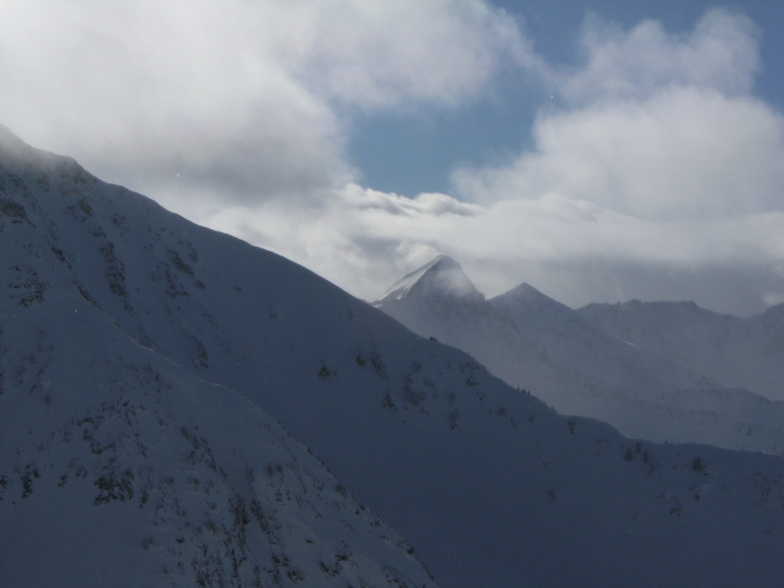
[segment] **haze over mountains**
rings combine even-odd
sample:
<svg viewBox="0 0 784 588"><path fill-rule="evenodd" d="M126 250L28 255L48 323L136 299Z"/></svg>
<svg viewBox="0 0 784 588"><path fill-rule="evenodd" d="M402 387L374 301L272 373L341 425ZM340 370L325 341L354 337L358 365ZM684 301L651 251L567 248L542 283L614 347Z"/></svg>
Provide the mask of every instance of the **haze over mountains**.
<svg viewBox="0 0 784 588"><path fill-rule="evenodd" d="M4 585L416 586L733 585L777 586L784 554L784 460L777 456L729 451L702 445L663 445L627 439L602 422L558 415L537 398L507 385L462 351L416 335L388 316L283 258L186 221L136 193L101 182L70 159L35 150L0 127L0 352L0 558ZM461 302L435 297L455 325L496 313L464 280L449 284ZM586 320L565 324L543 312L531 322L583 336ZM676 383L703 382L703 377L678 369L669 376ZM647 377L663 360L656 358L625 375ZM530 289L516 293L533 305L550 304ZM416 278L400 296L410 299L428 283ZM575 371L568 381L578 383L583 374Z"/></svg>
<svg viewBox="0 0 784 588"><path fill-rule="evenodd" d="M665 355L683 365L733 387L744 387L774 400L784 401L784 304L777 305L749 318L741 318L709 311L701 308L692 302L664 302L644 303L635 300L622 304L592 304L577 311L592 324L652 352Z"/></svg>
<svg viewBox="0 0 784 588"><path fill-rule="evenodd" d="M706 442L729 448L781 453L784 449L784 388L784 304L748 319L708 312L691 303L644 303L637 301L620 305L593 305L574 311L525 283L501 295L486 301L455 260L442 255L397 282L375 305L417 332L465 350L513 386L528 390L563 413L589 416L610 422L626 435L661 442Z"/></svg>

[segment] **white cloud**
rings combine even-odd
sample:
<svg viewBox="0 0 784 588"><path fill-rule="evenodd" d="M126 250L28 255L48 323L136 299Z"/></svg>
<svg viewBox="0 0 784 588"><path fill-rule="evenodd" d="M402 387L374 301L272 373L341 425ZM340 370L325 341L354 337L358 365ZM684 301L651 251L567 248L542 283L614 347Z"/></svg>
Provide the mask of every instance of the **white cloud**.
<svg viewBox="0 0 784 588"><path fill-rule="evenodd" d="M161 194L176 202L173 191L210 187L225 197L249 203L271 197L301 198L350 181L356 174L345 161L346 121L339 119L332 101L365 110L408 107L418 102L453 106L482 92L504 58L519 58L524 47L512 19L477 0L447 2L335 0L303 1L116 0L98 3L88 0L5 0L0 7L0 78L12 91L0 92L0 111L16 132L37 145L72 155L109 179Z"/></svg>
<svg viewBox="0 0 784 588"><path fill-rule="evenodd" d="M594 16L586 25L584 33L585 64L582 68L549 76L567 98L574 101L568 109L543 111L534 128L534 148L501 167L457 170L454 177L457 192L465 198L487 203L507 199L537 199L550 192L575 200L585 200L605 208L641 218L660 219L723 217L781 208L784 179L784 117L750 95L754 76L759 68L756 27L745 17L721 10L708 11L691 34L667 34L658 22L646 21L627 32Z"/></svg>
<svg viewBox="0 0 784 588"><path fill-rule="evenodd" d="M561 80L565 92L581 97L567 110L543 112L536 125L533 148L503 166L458 170L453 179L462 202L440 194L437 208L423 207L423 196L413 201L365 189L360 197L345 197L330 214L328 225L340 229L322 244L321 253L334 259L353 246L351 260L361 260L364 280L348 278L352 262L326 263L290 250L287 254L325 269L334 280L353 283L357 292L369 298L380 294L377 276L386 276L385 284L422 262L424 253L444 252L457 257L485 291L493 295L525 279L569 304L578 305L594 300L638 298L695 298L716 309L741 312L764 305L784 284L784 236L784 122L781 115L750 94L751 82L758 67L755 32L747 19L720 11L707 14L691 35L667 35L658 24L646 23L626 33L616 30L601 43L595 37L586 67ZM329 243L342 242L340 251L330 251ZM305 241L320 238L314 231Z"/></svg>
<svg viewBox="0 0 784 588"><path fill-rule="evenodd" d="M719 219L676 219L665 222L643 219L604 209L588 202L551 195L535 200L505 200L486 206L464 203L441 194L412 200L351 185L332 194L328 206L294 208L271 200L254 209L243 207L224 208L208 223L274 250L309 267L367 300L376 298L399 277L442 252L456 257L484 293L495 296L525 280L569 305L578 306L597 300L656 299L695 299L712 309L742 313L762 308L784 290L784 210Z"/></svg>
<svg viewBox="0 0 784 588"><path fill-rule="evenodd" d="M147 188L165 185L179 173L179 183L194 185L211 184L228 196L247 198L252 194L295 193L330 184L349 174L342 157L343 131L331 109L296 82L274 59L264 30L274 23L256 21L252 3L232 0L226 3L140 0L99 3L82 0L34 2L8 0L0 9L0 52L7 57L0 64L0 74L13 90L0 93L0 108L18 134L42 146L71 154L104 175L133 185L135 177L145 177Z"/></svg>
<svg viewBox="0 0 784 588"><path fill-rule="evenodd" d="M483 91L505 58L524 62L531 59L531 51L512 18L480 1L426 2L419 0L397 0L393 2L368 2L364 0L339 2L294 2L285 14L297 31L295 43L291 44L288 37L279 44L291 68L306 85L317 89L320 93L363 108L398 106L411 100L455 105Z"/></svg>
<svg viewBox="0 0 784 588"><path fill-rule="evenodd" d="M658 23L646 22L628 32L591 22L585 42L585 68L554 76L570 107L541 113L534 131L534 147L501 166L457 169L453 177L457 195L485 206L493 228L487 242L498 251L509 250L510 262L497 261L518 279L534 279L564 302L575 304L610 298L696 298L719 309L741 312L773 299L770 293L784 289L784 271L781 229L784 218L784 117L751 94L753 76L759 68L755 28L743 17L720 11L709 12L690 35L668 35ZM500 269L476 264L488 284L502 285Z"/></svg>
<svg viewBox="0 0 784 588"><path fill-rule="evenodd" d="M714 90L689 87L669 87L644 100L623 100L550 115L539 120L534 131L536 150L522 154L509 165L492 169L462 169L454 177L457 191L466 198L482 202L521 198L534 199L553 193L641 218L664 220L683 218L720 218L781 208L784 182L784 118L760 101L747 97L729 97Z"/></svg>
<svg viewBox="0 0 784 588"><path fill-rule="evenodd" d="M781 115L751 94L759 65L757 30L747 18L725 11L712 11L689 33L670 34L658 23L646 21L628 31L594 18L587 23L582 41L585 62L569 70L546 65L509 16L479 0L368 2L364 0L287 1L129 0L4 0L0 6L0 78L9 90L0 93L0 111L6 124L32 144L74 156L95 173L155 197L174 210L293 258L362 297L373 298L399 276L439 252L456 256L485 292L492 295L525 280L568 304L624 298L692 298L720 309L741 311L779 298L784 286L784 125ZM533 147L501 166L463 169L454 174L455 194L423 194L411 199L358 186L345 151L352 113L390 109L457 108L493 90L493 80L513 63L521 75L535 75L563 98L564 110L542 110L534 130Z"/></svg>
<svg viewBox="0 0 784 588"><path fill-rule="evenodd" d="M628 32L595 16L587 20L581 41L585 62L579 69L566 72L557 72L553 77L559 80L559 91L568 99L577 103L588 103L606 99L644 98L663 86L682 85L714 89L730 95L746 93L751 89L754 77L760 67L757 28L746 16L715 8L704 15L691 34L668 34L658 21L645 20Z"/></svg>

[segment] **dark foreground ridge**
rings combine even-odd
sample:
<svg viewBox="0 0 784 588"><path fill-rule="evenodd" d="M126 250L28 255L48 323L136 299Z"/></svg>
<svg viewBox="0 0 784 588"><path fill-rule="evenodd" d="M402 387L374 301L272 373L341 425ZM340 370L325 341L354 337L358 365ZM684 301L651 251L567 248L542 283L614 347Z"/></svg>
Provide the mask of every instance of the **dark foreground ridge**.
<svg viewBox="0 0 784 588"><path fill-rule="evenodd" d="M0 140L0 318L0 551L4 585L311 585L498 586L653 585L662 586L779 585L784 557L784 462L781 458L694 445L660 445L626 439L601 422L559 416L534 397L507 386L462 352L414 334L392 319L295 264L233 238L195 226L141 196L97 180L72 161L33 150L5 132Z"/></svg>

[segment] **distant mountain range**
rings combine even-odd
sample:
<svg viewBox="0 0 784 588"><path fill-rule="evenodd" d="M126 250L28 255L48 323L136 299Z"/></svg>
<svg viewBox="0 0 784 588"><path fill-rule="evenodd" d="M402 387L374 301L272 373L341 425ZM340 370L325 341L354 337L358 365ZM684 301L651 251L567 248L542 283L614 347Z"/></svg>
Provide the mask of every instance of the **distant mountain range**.
<svg viewBox="0 0 784 588"><path fill-rule="evenodd" d="M72 160L33 149L6 129L0 128L0 577L4 587L53 586L683 586L780 585L784 546L784 458L699 445L662 445L625 438L600 421L559 415L533 396L510 387L461 350L416 335L395 320L291 262L236 239L196 226L139 195L96 179ZM493 333L497 323L476 318L502 312L458 280L443 300L440 286L428 294L457 333L467 320ZM576 314L573 323L553 323L579 343L598 329ZM652 355L651 363L629 366L629 382L673 363ZM561 367L561 354L530 344L542 354L539 365ZM668 376L676 384L703 382L702 377L678 369ZM405 301L428 286L420 277L399 295ZM519 297L549 310L549 302L528 288ZM604 347L580 358L622 364L627 360L602 358ZM543 329L552 318L544 310L530 323ZM563 376L579 384L582 372ZM501 334L516 342L512 327Z"/></svg>
<svg viewBox="0 0 784 588"><path fill-rule="evenodd" d="M680 364L733 388L745 388L773 400L784 401L784 304L780 304L749 318L740 318L708 311L691 302L659 302L645 303L636 300L621 304L593 304L578 310L579 314L595 326L651 352L664 355Z"/></svg>
<svg viewBox="0 0 784 588"><path fill-rule="evenodd" d="M502 295L486 301L454 259L441 255L397 282L375 305L423 336L430 336L468 352L511 385L527 390L565 414L588 416L607 421L627 435L660 442L704 442L728 448L784 453L784 387L784 304L746 320L702 310L693 303L644 303L636 301L619 305L592 305L575 311L524 283Z"/></svg>

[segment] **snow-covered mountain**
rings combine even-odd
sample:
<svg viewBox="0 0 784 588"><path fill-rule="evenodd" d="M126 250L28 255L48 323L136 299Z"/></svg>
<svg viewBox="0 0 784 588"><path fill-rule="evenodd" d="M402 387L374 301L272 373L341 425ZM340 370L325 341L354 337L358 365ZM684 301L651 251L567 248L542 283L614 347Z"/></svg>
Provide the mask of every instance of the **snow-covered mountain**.
<svg viewBox="0 0 784 588"><path fill-rule="evenodd" d="M325 465L286 432L279 423L238 393L199 377L194 368L205 369L207 350L189 333L187 312L176 317L172 306L137 305L148 293L136 287L142 279L152 280L172 303L188 296L186 287L203 288L193 280L184 287L177 280L190 276L185 262L173 248L188 225L135 194L98 182L72 161L35 152L0 130L0 239L2 243L0 322L0 579L1 586L145 586L374 585L407 586L435 585L407 542L350 494ZM139 324L157 324L162 341L175 320L180 321L182 338L165 342L180 349L181 365L166 357Z"/></svg>
<svg viewBox="0 0 784 588"><path fill-rule="evenodd" d="M784 303L749 318L741 318L712 312L701 308L692 302L658 302L646 303L635 300L621 304L593 304L579 309L578 313L592 324L645 349L660 354L733 387L745 387L772 400L784 401Z"/></svg>
<svg viewBox="0 0 784 588"><path fill-rule="evenodd" d="M448 256L440 255L420 268L408 274L393 285L384 297L384 301L400 300L412 297L427 299L429 304L433 305L438 303L439 299L444 298L444 302L452 307L451 301L457 301L466 306L479 305L484 302L485 298L476 288L457 262Z"/></svg>
<svg viewBox="0 0 784 588"><path fill-rule="evenodd" d="M407 276L375 305L424 336L431 336L468 352L511 385L531 391L563 413L589 416L610 422L626 435L662 442L703 442L734 449L758 450L776 453L784 453L784 405L743 389L762 379L773 380L784 364L768 365L764 377L757 373L755 381L743 379L748 370L738 370L733 379L725 379L728 370L706 369L706 361L689 361L688 351L703 348L703 359L711 358L718 368L729 353L710 355L709 342L722 349L731 347L752 366L758 366L764 361L783 359L773 354L784 333L784 325L760 318L754 329L766 337L741 336L736 328L732 344L723 340L730 335L726 325L704 329L690 339L678 334L688 327L653 318L629 334L634 327L614 329L611 319L600 320L599 311L609 312L616 307L594 306L576 312L525 283L486 302L455 260L442 256ZM640 331L658 333L657 346L633 335ZM681 341L672 354L666 352L671 338ZM749 342L749 350L740 351L744 341ZM751 360L756 351L764 360ZM441 277L447 271L450 279Z"/></svg>
<svg viewBox="0 0 784 588"><path fill-rule="evenodd" d="M284 585L432 585L455 586L654 585L658 586L779 585L784 557L784 460L780 457L726 451L701 445L658 445L626 439L602 422L560 416L535 398L507 386L461 351L418 336L390 318L293 263L227 236L195 226L139 195L95 179L71 160L36 151L3 130L0 134L0 318L0 564L4 586L57 585Z"/></svg>

